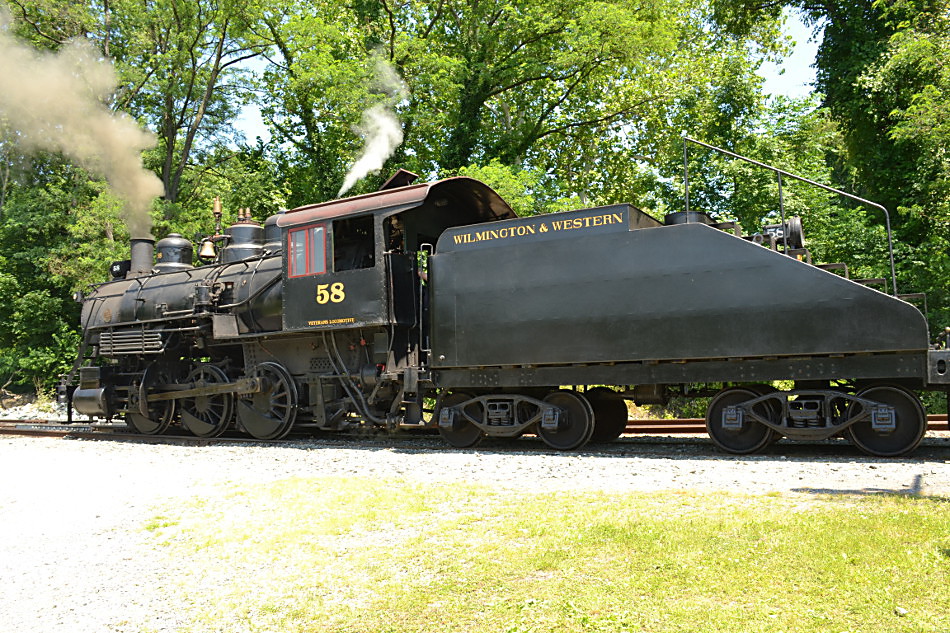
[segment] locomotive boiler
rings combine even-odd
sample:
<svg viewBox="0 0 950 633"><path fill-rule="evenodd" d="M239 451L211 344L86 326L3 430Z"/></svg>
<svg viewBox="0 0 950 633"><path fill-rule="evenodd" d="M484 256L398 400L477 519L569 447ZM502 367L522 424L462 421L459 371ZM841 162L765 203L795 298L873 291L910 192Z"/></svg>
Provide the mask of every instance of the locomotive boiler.
<svg viewBox="0 0 950 633"><path fill-rule="evenodd" d="M233 427L258 439L278 439L293 431L340 430L364 424L387 428L435 428L454 447L474 446L481 438L535 434L554 449L569 450L620 436L627 422L626 401L662 403L672 394L702 394L709 384L722 385L709 404L706 424L713 443L729 453L754 453L779 438L820 439L842 434L868 454L894 457L914 450L926 431L926 413L914 391L950 389L949 351L930 347L925 319L914 306L812 264L793 221L752 240L696 211L670 215L664 223L627 204L521 218L487 185L464 177L417 185L402 176L379 192L295 209L268 219L262 227L245 215L201 250L214 261L193 267L191 243L176 236L133 244L131 260L112 265L113 280L96 286L82 298L83 345L75 369L63 385L75 410L97 418L121 417L138 432L159 435L175 423L198 436L214 437ZM794 386L783 391L771 386L778 380Z"/></svg>

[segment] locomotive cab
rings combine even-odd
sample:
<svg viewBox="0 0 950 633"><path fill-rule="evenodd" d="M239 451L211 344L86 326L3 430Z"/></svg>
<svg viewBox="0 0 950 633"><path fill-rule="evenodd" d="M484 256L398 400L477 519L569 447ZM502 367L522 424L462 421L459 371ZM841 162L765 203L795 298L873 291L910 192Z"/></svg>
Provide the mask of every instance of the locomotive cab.
<svg viewBox="0 0 950 633"><path fill-rule="evenodd" d="M302 207L288 212L277 221L284 234L283 330L300 332L386 326L416 327L420 321L420 299L423 281L419 272L419 253L431 247L446 228L515 217L509 206L492 190L480 182L466 178L453 178L438 183L406 186L342 200Z"/></svg>
<svg viewBox="0 0 950 633"><path fill-rule="evenodd" d="M515 214L497 194L484 184L468 178L455 178L434 183L396 187L357 197L293 209L277 219L283 238L282 331L297 338L285 338L290 372L308 382L308 399L318 425L328 429L332 423L321 401L339 401L342 388L356 404L362 418L378 423L394 419L410 425L421 423L422 398L425 391L428 341L428 294L422 261L440 235L449 227L513 218ZM291 352L291 348L304 343L315 356Z"/></svg>

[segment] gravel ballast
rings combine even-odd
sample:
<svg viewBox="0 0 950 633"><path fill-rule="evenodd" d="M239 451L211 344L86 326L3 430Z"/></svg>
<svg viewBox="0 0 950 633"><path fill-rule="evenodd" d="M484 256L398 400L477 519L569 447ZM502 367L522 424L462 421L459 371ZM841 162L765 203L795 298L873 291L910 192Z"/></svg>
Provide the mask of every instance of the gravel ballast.
<svg viewBox="0 0 950 633"><path fill-rule="evenodd" d="M767 455L740 458L718 455L705 438L623 441L606 452L556 453L540 448L537 441L524 441L525 450L495 444L473 452L442 449L436 439L365 441L340 439L299 441L281 445L217 444L202 446L12 437L0 437L0 596L0 631L29 632L175 631L180 628L174 602L154 590L171 570L161 551L154 551L144 526L160 506L201 495L220 494L227 486L264 483L290 477L367 477L391 480L476 483L519 491L598 490L612 492L676 490L715 491L755 494L777 493L790 495L900 493L950 497L950 439L933 437L910 458L891 460L862 457L844 443L826 446L778 445Z"/></svg>

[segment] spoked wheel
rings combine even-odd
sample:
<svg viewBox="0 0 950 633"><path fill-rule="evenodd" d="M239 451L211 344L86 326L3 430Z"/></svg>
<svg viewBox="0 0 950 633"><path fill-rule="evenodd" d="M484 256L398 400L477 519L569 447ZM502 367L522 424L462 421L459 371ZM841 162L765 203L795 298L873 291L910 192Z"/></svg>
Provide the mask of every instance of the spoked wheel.
<svg viewBox="0 0 950 633"><path fill-rule="evenodd" d="M147 367L136 390L131 393L129 412L126 415L126 424L138 432L145 435L160 435L168 429L174 419L176 411L176 400L166 400L149 402L148 398L149 392L160 385L172 382L170 372L168 368L157 363L153 363Z"/></svg>
<svg viewBox="0 0 950 633"><path fill-rule="evenodd" d="M290 374L281 365L271 362L265 362L257 365L250 376L262 380L262 391L246 395L239 399L237 408L238 418L242 428L253 437L263 440L274 440L283 438L290 432L296 417L298 397L296 386Z"/></svg>
<svg viewBox="0 0 950 633"><path fill-rule="evenodd" d="M606 387L596 387L587 391L583 394L589 401L594 413L595 425L590 442L609 442L618 438L626 429L629 416L626 404L622 397L615 391Z"/></svg>
<svg viewBox="0 0 950 633"><path fill-rule="evenodd" d="M235 395L231 393L218 394L185 398L181 400L181 417L182 425L189 431L199 437L211 438L220 436L230 425L233 417L235 405ZM217 366L204 364L197 367L189 374L187 381L197 387L201 387L228 382L228 378L225 372Z"/></svg>
<svg viewBox="0 0 950 633"><path fill-rule="evenodd" d="M858 393L856 396L893 407L896 420L895 429L886 431L873 429L869 418L850 425L845 431L846 438L862 451L870 455L882 457L895 457L904 455L914 450L923 439L927 426L926 412L919 400L913 393L897 386L885 385L871 387Z"/></svg>
<svg viewBox="0 0 950 633"><path fill-rule="evenodd" d="M773 430L749 417L745 416L739 428L727 428L723 422L723 413L728 407L735 406L756 398L763 394L758 393L758 389L751 387L732 387L721 390L712 400L707 410L706 421L707 432L714 444L724 451L735 454L748 454L757 452L767 446L773 439ZM767 401L756 405L755 413L768 419L775 409Z"/></svg>
<svg viewBox="0 0 950 633"><path fill-rule="evenodd" d="M539 422L538 426L538 434L547 445L558 450L573 450L584 446L590 439L595 427L595 418L594 411L589 401L578 392L566 391L552 391L544 398L544 402L552 405L562 410L557 430L545 430Z"/></svg>
<svg viewBox="0 0 950 633"><path fill-rule="evenodd" d="M457 448L468 448L476 446L483 438L483 431L462 416L457 416L451 428L446 428L440 425L439 430L440 436L450 445ZM436 409L434 419L438 421L442 410L455 407L473 398L471 394L460 392L454 392L442 398Z"/></svg>

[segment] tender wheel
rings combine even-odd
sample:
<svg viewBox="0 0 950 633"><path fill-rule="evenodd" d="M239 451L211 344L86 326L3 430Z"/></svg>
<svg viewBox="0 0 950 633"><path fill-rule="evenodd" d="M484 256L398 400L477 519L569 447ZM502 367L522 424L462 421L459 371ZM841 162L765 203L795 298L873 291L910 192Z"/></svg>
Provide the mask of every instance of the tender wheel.
<svg viewBox="0 0 950 633"><path fill-rule="evenodd" d="M284 438L290 431L296 418L297 404L297 390L291 375L281 365L271 362L264 362L256 366L251 375L262 380L263 384L262 391L244 396L238 402L238 418L242 428L253 437L263 440L274 440Z"/></svg>
<svg viewBox="0 0 950 633"><path fill-rule="evenodd" d="M596 387L585 392L584 396L589 400L594 413L595 424L590 442L609 442L616 439L625 432L629 416L626 404L622 397L616 392L606 387Z"/></svg>
<svg viewBox="0 0 950 633"><path fill-rule="evenodd" d="M756 412L774 422L779 423L782 415L782 409L780 405L773 400L768 400L762 405L762 409L757 408ZM750 389L754 391L760 396L780 391L770 385L762 384L749 385ZM778 431L771 429L768 444L773 444L784 436Z"/></svg>
<svg viewBox="0 0 950 633"><path fill-rule="evenodd" d="M727 407L734 406L761 396L756 387L731 387L721 391L712 399L707 410L706 421L707 432L714 444L724 451L735 454L748 454L757 452L767 446L773 439L772 429L746 416L739 429L726 428L723 423L723 414ZM764 403L757 406L762 408L755 410L760 416L768 418L774 408Z"/></svg>
<svg viewBox="0 0 950 633"><path fill-rule="evenodd" d="M235 396L232 392L222 394L185 398L181 400L181 421L183 426L196 436L208 438L220 436L230 425L233 417L235 405ZM200 365L189 374L187 382L192 383L197 387L219 384L228 382L228 378L225 372L217 366L211 365Z"/></svg>
<svg viewBox="0 0 950 633"><path fill-rule="evenodd" d="M856 396L891 406L895 409L896 427L891 431L881 431L873 429L870 419L863 420L849 426L845 431L845 437L862 451L870 455L882 457L895 457L904 455L914 450L921 442L926 432L927 427L926 410L914 394L900 387L885 385L871 387L858 393Z"/></svg>
<svg viewBox="0 0 950 633"><path fill-rule="evenodd" d="M480 429L462 416L458 416L451 428L439 426L440 436L450 445L457 448L469 448L477 445L483 439L483 433ZM434 418L438 424L442 410L454 407L473 398L470 394L462 392L454 392L441 399L435 411Z"/></svg>
<svg viewBox="0 0 950 633"><path fill-rule="evenodd" d="M585 445L590 439L595 427L595 418L594 411L589 401L581 394L571 391L555 391L550 393L544 398L544 402L552 405L562 410L561 418L557 430L546 430L539 422L538 427L538 434L547 445L558 450L575 450Z"/></svg>
<svg viewBox="0 0 950 633"><path fill-rule="evenodd" d="M149 391L154 389L158 386L172 381L168 368L154 363L147 367L143 374L137 390L130 392L133 396L130 403L129 411L126 415L126 424L138 432L145 435L160 435L168 429L174 419L176 411L176 400L165 400L154 402L148 402Z"/></svg>

